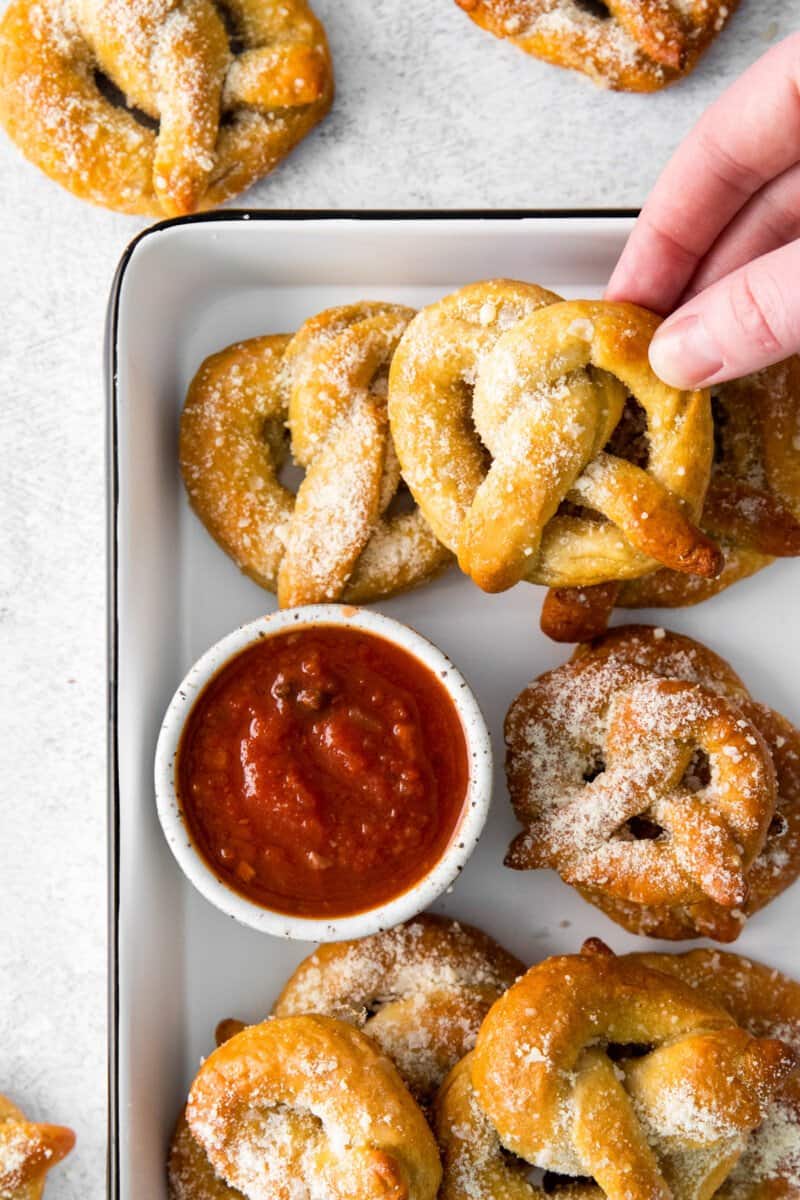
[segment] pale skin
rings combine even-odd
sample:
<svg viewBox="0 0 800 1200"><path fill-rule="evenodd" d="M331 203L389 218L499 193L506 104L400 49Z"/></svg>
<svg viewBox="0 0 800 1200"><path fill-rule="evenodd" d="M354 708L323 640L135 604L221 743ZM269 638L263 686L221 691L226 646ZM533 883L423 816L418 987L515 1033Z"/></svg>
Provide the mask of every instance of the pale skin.
<svg viewBox="0 0 800 1200"><path fill-rule="evenodd" d="M800 351L800 32L773 47L708 109L666 166L645 205L610 281L606 298L636 302L667 317L652 341L650 364L665 381L680 388L707 386L751 373Z"/></svg>

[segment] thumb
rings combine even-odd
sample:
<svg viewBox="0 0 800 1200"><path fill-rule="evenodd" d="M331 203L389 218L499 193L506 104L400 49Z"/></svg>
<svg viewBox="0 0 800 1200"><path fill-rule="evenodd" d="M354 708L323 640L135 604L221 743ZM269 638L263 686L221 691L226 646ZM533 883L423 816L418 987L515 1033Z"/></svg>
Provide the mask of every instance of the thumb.
<svg viewBox="0 0 800 1200"><path fill-rule="evenodd" d="M650 347L650 362L656 373L668 384L685 389L707 386L744 376L777 362L800 350L800 239L752 262L724 277L686 302L659 327Z"/></svg>

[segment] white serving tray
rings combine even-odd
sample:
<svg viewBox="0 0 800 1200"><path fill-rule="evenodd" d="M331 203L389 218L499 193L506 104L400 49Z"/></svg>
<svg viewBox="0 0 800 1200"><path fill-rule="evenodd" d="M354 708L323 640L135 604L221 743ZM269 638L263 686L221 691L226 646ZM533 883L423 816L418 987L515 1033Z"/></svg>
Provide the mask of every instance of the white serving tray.
<svg viewBox="0 0 800 1200"><path fill-rule="evenodd" d="M157 226L132 243L120 266L109 310L111 995L109 1195L120 1200L161 1200L166 1195L164 1165L171 1127L218 1019L232 1014L253 1021L266 1015L282 981L312 946L275 940L239 926L206 903L184 880L160 833L153 794L153 753L162 712L188 666L218 637L274 606L274 600L237 571L188 509L177 467L176 438L180 408L189 380L205 356L240 338L295 329L303 319L332 304L369 297L422 305L469 281L503 275L537 282L568 296L600 294L630 227L630 218L599 216L271 217L267 214L227 213ZM568 651L543 638L537 625L543 592L524 584L501 596L485 596L454 569L432 585L379 606L388 614L413 625L448 653L472 684L489 723L497 759L495 802L481 843L454 890L436 905L439 910L479 924L527 961L577 949L585 936L599 934L619 951L647 945L616 927L549 872L515 873L502 868L503 853L515 827L503 779L502 720L512 698L534 675L564 659ZM697 609L641 615L707 641L739 670L757 697L800 720L796 688L800 649L796 619L800 561L781 563ZM796 974L800 884L751 922L734 948Z"/></svg>

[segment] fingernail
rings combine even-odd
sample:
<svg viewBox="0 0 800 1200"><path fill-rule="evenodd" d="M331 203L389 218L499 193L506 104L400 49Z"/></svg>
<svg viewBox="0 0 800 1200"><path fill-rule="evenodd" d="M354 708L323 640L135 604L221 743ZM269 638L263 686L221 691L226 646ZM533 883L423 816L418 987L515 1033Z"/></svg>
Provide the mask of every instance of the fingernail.
<svg viewBox="0 0 800 1200"><path fill-rule="evenodd" d="M719 348L709 333L702 319L697 316L688 316L673 323L667 321L657 332L650 346L649 357L652 368L663 381L674 387L685 389L700 387L711 381L724 366L724 358Z"/></svg>

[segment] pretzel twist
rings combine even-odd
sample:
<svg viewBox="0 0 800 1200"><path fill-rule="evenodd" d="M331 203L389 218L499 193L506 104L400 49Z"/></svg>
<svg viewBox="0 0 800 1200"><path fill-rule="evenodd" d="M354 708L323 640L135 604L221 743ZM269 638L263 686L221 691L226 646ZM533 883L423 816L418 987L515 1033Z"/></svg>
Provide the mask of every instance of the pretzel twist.
<svg viewBox="0 0 800 1200"><path fill-rule="evenodd" d="M424 914L406 925L354 941L321 946L297 968L275 1004L274 1013L279 1017L315 1012L349 1021L368 1034L394 1063L412 1092L422 1102L429 1100L450 1069L473 1047L481 1021L492 1004L525 969L522 964L481 931L464 924Z"/></svg>
<svg viewBox="0 0 800 1200"><path fill-rule="evenodd" d="M332 70L324 32L305 0L227 0L225 10L235 27L235 41L230 43L223 16L211 0L142 0L115 5L106 0L65 0L57 5L34 0L12 0L0 24L0 121L25 155L51 177L81 197L126 212L169 217L213 207L239 193L273 168L325 114L332 100ZM97 78L101 72L122 94L130 108L115 104Z"/></svg>
<svg viewBox="0 0 800 1200"><path fill-rule="evenodd" d="M181 419L180 461L190 503L215 539L249 577L278 595L281 606L329 601L367 602L423 583L448 563L450 556L438 542L417 508L410 512L386 512L400 482L385 418L385 398L375 390L409 310L371 303L333 310L307 323L294 338L277 334L236 344L205 360L191 383ZM286 419L291 419L293 451L309 467L296 498L280 479L290 451L286 433Z"/></svg>
<svg viewBox="0 0 800 1200"><path fill-rule="evenodd" d="M617 90L645 92L656 91L691 71L738 5L738 0L689 0L688 4L672 0L605 0L600 13L573 0L455 0L478 25L501 38L508 39L524 51L552 63L582 71L600 85Z"/></svg>
<svg viewBox="0 0 800 1200"><path fill-rule="evenodd" d="M571 662L546 674L516 700L507 717L508 772L512 803L526 830L511 844L507 863L516 868L555 867L566 881L602 896L612 908L618 899L630 906L670 907L712 904L728 911L743 905L750 891L749 874L762 850L776 807L776 781L771 753L755 722L748 718L739 701L741 685L730 684L731 697L719 693L718 679L728 680L724 667L710 656L706 683L697 682L688 640L671 635L648 639L646 630L617 631L610 647L583 647ZM647 666L656 646L670 636L655 672ZM670 659L679 678L671 677Z"/></svg>
<svg viewBox="0 0 800 1200"><path fill-rule="evenodd" d="M777 1088L797 1066L797 1058L788 1045L774 1038L753 1038L728 1014L679 981L636 963L587 946L581 955L552 958L533 968L492 1007L481 1029L469 1069L477 1103L492 1125L502 1146L526 1162L566 1176L593 1179L611 1200L640 1196L679 1200L710 1197L735 1165Z"/></svg>
<svg viewBox="0 0 800 1200"><path fill-rule="evenodd" d="M691 573L714 575L722 564L717 548L694 524L707 486L711 457L711 418L707 392L681 393L662 384L650 369L646 351L659 319L634 306L599 302L558 302L554 295L503 280L465 288L416 316L395 353L390 375L389 416L404 476L438 537L459 555L460 566L486 591L502 590L521 580L562 585L636 577L654 569L657 560ZM649 460L646 470L605 450L621 418L630 391L647 416ZM580 509L576 514L560 510L565 502ZM493 457L487 471L484 445Z"/></svg>
<svg viewBox="0 0 800 1200"><path fill-rule="evenodd" d="M272 1020L245 1029L216 1050L205 1062L191 1087L186 1112L189 1127L219 1176L252 1200L267 1194L278 1200L289 1200L302 1180L312 1194L323 1194L333 1200L434 1200L441 1174L437 1150L428 1126L390 1061L363 1034L342 1022L319 1016L299 1016Z"/></svg>
<svg viewBox="0 0 800 1200"><path fill-rule="evenodd" d="M751 698L740 678L725 661L705 647L681 635L644 626L624 626L611 630L591 644L579 646L574 653L575 663L592 663L604 676L626 678L628 670L645 671L650 678L676 679L698 684L727 699L758 732L768 750L776 777L776 807L762 848L746 871L747 894L743 903L730 908L708 897L686 904L638 903L589 885L577 885L582 894L614 920L634 933L675 940L703 935L723 942L737 939L747 919L767 905L800 876L800 733L783 716Z"/></svg>
<svg viewBox="0 0 800 1200"><path fill-rule="evenodd" d="M386 378L393 353L414 311L397 304L361 303L328 310L306 322L286 349L286 362L290 377L289 418L294 459L307 471L284 535L286 549L278 574L278 598L282 608L340 596L363 555L362 571L370 572L370 559L375 565L388 558L393 577L401 581L429 576L448 559L417 507L411 512L388 513L402 481L386 413Z"/></svg>
<svg viewBox="0 0 800 1200"><path fill-rule="evenodd" d="M42 1196L47 1173L71 1151L75 1143L75 1135L71 1129L49 1124L31 1122L7 1097L0 1095L0 1196L5 1200L38 1200Z"/></svg>

